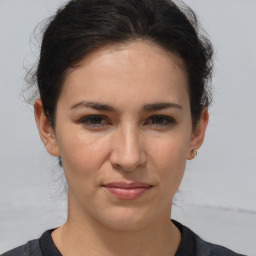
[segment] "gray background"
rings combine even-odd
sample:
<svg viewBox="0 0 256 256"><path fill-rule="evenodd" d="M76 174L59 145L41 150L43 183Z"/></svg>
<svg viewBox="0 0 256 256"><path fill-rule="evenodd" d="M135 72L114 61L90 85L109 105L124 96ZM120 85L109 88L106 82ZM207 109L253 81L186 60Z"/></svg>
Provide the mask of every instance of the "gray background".
<svg viewBox="0 0 256 256"><path fill-rule="evenodd" d="M188 162L184 179L176 198L173 217L187 225L207 240L224 245L247 255L256 255L256 149L256 78L256 0L224 0L220 1L200 0L187 0L186 2L196 11L204 28L208 33L216 49L214 81L214 103L210 110L210 121L204 144L195 160ZM47 155L40 141L34 121L32 108L23 102L21 91L25 72L23 66L34 63L39 49L29 42L31 33L39 22L53 13L65 1L57 0L0 0L0 102L0 244L0 253L6 250L39 236L45 229L55 227L65 222L66 212L65 194L60 195L63 186L56 160Z"/></svg>

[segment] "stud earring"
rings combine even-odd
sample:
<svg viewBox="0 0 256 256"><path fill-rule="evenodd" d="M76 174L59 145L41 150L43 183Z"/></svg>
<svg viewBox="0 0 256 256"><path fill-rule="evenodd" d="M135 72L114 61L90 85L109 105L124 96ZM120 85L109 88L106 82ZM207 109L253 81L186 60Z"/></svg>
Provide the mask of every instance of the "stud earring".
<svg viewBox="0 0 256 256"><path fill-rule="evenodd" d="M197 156L199 154L199 150L195 149L192 150L192 151L195 156Z"/></svg>

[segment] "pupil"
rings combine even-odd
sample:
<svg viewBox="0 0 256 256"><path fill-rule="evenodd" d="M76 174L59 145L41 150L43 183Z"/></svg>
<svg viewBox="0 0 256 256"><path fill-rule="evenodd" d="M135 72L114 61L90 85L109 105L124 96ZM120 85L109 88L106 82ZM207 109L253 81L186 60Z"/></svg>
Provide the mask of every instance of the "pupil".
<svg viewBox="0 0 256 256"><path fill-rule="evenodd" d="M101 118L99 117L94 117L91 121L93 124L97 124L101 123Z"/></svg>
<svg viewBox="0 0 256 256"><path fill-rule="evenodd" d="M154 117L153 119L153 123L155 123L162 124L163 122L163 118L161 117Z"/></svg>

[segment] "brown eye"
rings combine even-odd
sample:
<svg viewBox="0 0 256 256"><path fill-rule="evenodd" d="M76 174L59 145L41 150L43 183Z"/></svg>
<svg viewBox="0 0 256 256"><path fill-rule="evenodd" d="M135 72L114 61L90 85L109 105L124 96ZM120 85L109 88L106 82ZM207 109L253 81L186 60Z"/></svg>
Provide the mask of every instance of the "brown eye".
<svg viewBox="0 0 256 256"><path fill-rule="evenodd" d="M173 118L165 116L157 115L155 115L150 117L148 122L146 123L152 124L154 126L167 126L176 122L175 121Z"/></svg>
<svg viewBox="0 0 256 256"><path fill-rule="evenodd" d="M92 128L100 128L104 127L104 126L109 124L109 123L106 118L102 117L103 116L99 116L95 115L97 116L87 116L82 118L79 122L83 124Z"/></svg>

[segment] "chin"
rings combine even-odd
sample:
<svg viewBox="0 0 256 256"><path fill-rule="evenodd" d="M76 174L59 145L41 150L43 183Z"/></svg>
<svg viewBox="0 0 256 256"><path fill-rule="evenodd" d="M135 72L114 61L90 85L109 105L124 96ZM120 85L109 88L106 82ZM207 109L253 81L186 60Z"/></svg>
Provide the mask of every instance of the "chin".
<svg viewBox="0 0 256 256"><path fill-rule="evenodd" d="M125 209L125 208L114 212L110 212L105 215L102 220L102 224L107 227L113 230L126 231L133 231L137 230L142 229L152 223L154 219L153 216L151 216L146 212L140 210L130 209Z"/></svg>

